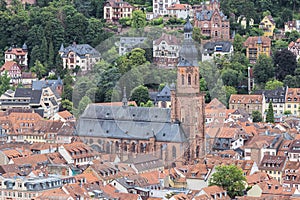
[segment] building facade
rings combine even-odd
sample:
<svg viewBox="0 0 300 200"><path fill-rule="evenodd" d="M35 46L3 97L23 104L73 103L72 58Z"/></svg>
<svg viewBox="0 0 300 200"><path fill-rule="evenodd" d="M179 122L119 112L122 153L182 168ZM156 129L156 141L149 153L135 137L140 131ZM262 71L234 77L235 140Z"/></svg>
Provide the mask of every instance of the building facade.
<svg viewBox="0 0 300 200"><path fill-rule="evenodd" d="M253 36L246 38L248 39L244 42L244 46L246 49L246 56L249 60L251 64L255 64L260 55L272 56L271 55L271 39L267 37L263 36Z"/></svg>
<svg viewBox="0 0 300 200"><path fill-rule="evenodd" d="M265 104L265 97L262 93L262 95L252 95L236 94L232 94L230 97L229 104L229 108L232 109L243 109L251 116L253 111L258 111L263 115L264 115L266 107Z"/></svg>
<svg viewBox="0 0 300 200"><path fill-rule="evenodd" d="M189 160L204 155L205 148L204 145L204 138L205 108L204 94L200 93L199 78L199 70L198 59L199 55L196 47L192 38L193 27L188 19L184 29L184 38L179 55L180 56L178 65L177 66L177 77L176 90L173 89L171 93L171 118L173 122L180 121L183 129L187 134L189 142L190 147L188 150L186 158Z"/></svg>
<svg viewBox="0 0 300 200"><path fill-rule="evenodd" d="M193 13L192 6L188 4L173 4L167 8L168 14L170 16L175 16L177 18L186 19L188 16L193 17Z"/></svg>
<svg viewBox="0 0 300 200"><path fill-rule="evenodd" d="M27 45L24 43L22 47L22 48L15 47L11 47L7 50L5 52L5 62L10 61L16 61L20 66L24 67L28 67L28 52Z"/></svg>
<svg viewBox="0 0 300 200"><path fill-rule="evenodd" d="M145 43L147 38L145 37L122 37L120 38L119 49L119 55L125 55L125 54L130 52L135 48L137 48L141 46Z"/></svg>
<svg viewBox="0 0 300 200"><path fill-rule="evenodd" d="M134 7L127 2L126 2L122 0L109 0L105 2L104 9L104 19L109 22L119 22L117 21L121 18L127 17L130 18L134 9Z"/></svg>
<svg viewBox="0 0 300 200"><path fill-rule="evenodd" d="M290 111L292 115L296 116L300 116L300 88L287 88L286 100L285 109L286 111Z"/></svg>
<svg viewBox="0 0 300 200"><path fill-rule="evenodd" d="M260 23L259 26L260 30L261 28L264 32L264 36L269 37L273 37L274 31L274 30L276 27L275 21L274 20L272 16L270 15L267 16L266 15Z"/></svg>
<svg viewBox="0 0 300 200"><path fill-rule="evenodd" d="M300 56L300 38L298 39L294 42L295 41L290 42L290 44L288 46L288 50L292 52L296 57L297 61L299 60Z"/></svg>
<svg viewBox="0 0 300 200"><path fill-rule="evenodd" d="M10 83L13 84L17 84L21 82L21 78L22 74L21 68L17 62L13 61L6 61L2 67L1 67L0 71L1 75L4 75L6 72L10 79Z"/></svg>
<svg viewBox="0 0 300 200"><path fill-rule="evenodd" d="M200 11L196 11L195 15L194 16L195 27L199 27L201 30L201 34L215 40L229 40L230 38L230 26L229 19L224 15L222 11L220 11L220 2L218 1L211 0L211 4L210 9L204 9Z"/></svg>
<svg viewBox="0 0 300 200"><path fill-rule="evenodd" d="M155 65L159 68L175 68L178 63L179 54L180 46L180 39L175 36L163 33L161 37L156 40L153 41L153 60Z"/></svg>
<svg viewBox="0 0 300 200"><path fill-rule="evenodd" d="M168 15L168 11L167 8L174 4L180 4L179 0L153 0L153 11L154 17Z"/></svg>
<svg viewBox="0 0 300 200"><path fill-rule="evenodd" d="M63 43L60 48L59 53L63 61L63 67L66 68L70 69L74 69L78 66L82 72L85 72L91 70L94 65L99 61L100 61L100 53L95 49L89 45L87 44L79 44L73 43L73 44L65 48L64 49Z"/></svg>
<svg viewBox="0 0 300 200"><path fill-rule="evenodd" d="M202 61L206 61L211 60L216 56L222 57L221 56L227 55L231 56L231 54L233 54L233 50L234 51L232 43L229 41L218 41L216 42L209 42L205 43L203 48L204 50L202 53L202 58L201 56Z"/></svg>

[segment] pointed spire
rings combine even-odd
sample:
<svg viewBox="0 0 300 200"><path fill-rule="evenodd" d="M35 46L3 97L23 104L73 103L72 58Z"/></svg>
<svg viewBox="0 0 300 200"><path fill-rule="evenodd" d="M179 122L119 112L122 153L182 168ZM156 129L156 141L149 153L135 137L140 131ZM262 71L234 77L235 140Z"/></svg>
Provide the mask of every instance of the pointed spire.
<svg viewBox="0 0 300 200"><path fill-rule="evenodd" d="M190 16L188 15L187 14L186 23L184 26L184 31L185 33L189 33L193 31L193 27L191 23L190 22Z"/></svg>
<svg viewBox="0 0 300 200"><path fill-rule="evenodd" d="M122 106L128 106L128 101L126 95L126 87L124 87L123 92Z"/></svg>
<svg viewBox="0 0 300 200"><path fill-rule="evenodd" d="M64 50L64 46L62 42L59 52L63 52Z"/></svg>
<svg viewBox="0 0 300 200"><path fill-rule="evenodd" d="M26 43L24 43L22 47L23 48L21 49L26 51L28 49Z"/></svg>

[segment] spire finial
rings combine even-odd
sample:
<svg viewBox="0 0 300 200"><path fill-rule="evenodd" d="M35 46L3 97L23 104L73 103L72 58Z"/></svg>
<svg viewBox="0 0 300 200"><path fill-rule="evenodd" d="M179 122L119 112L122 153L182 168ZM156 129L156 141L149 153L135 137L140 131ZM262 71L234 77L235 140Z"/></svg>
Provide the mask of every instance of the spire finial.
<svg viewBox="0 0 300 200"><path fill-rule="evenodd" d="M124 106L128 106L128 102L126 94L126 87L124 87L123 90L123 94L122 105Z"/></svg>

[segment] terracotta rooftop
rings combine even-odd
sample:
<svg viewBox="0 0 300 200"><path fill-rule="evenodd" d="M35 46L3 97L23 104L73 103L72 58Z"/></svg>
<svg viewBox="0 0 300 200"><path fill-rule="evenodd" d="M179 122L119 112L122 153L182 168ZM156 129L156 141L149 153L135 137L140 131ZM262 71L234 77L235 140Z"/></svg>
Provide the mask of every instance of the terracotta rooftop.
<svg viewBox="0 0 300 200"><path fill-rule="evenodd" d="M0 71L6 71L4 70L8 71L12 70L13 65L14 66L17 66L19 70L20 71L21 71L20 67L18 65L15 61L7 61L7 63L6 61L2 67L1 67Z"/></svg>
<svg viewBox="0 0 300 200"><path fill-rule="evenodd" d="M67 120L74 117L73 114L72 115L69 111L65 110L65 111L58 112L57 114L61 116L62 118Z"/></svg>
<svg viewBox="0 0 300 200"><path fill-rule="evenodd" d="M173 4L166 9L168 10L184 10L189 9L192 7L188 4Z"/></svg>
<svg viewBox="0 0 300 200"><path fill-rule="evenodd" d="M230 97L229 103L240 104L261 104L263 100L263 96L261 95L254 95L238 94L232 94Z"/></svg>
<svg viewBox="0 0 300 200"><path fill-rule="evenodd" d="M269 46L270 48L271 44L271 39L269 37L263 36L250 36L252 37L248 37L246 41L244 42L244 46L247 47L251 47L256 46L257 43L261 41L262 42L262 46Z"/></svg>
<svg viewBox="0 0 300 200"><path fill-rule="evenodd" d="M293 102L300 103L300 88L288 88L286 98L286 103L291 102Z"/></svg>
<svg viewBox="0 0 300 200"><path fill-rule="evenodd" d="M5 54L12 54L20 56L25 56L27 52L25 51L21 48L13 48L11 49L10 49L6 51L5 50Z"/></svg>
<svg viewBox="0 0 300 200"><path fill-rule="evenodd" d="M177 37L173 35L169 34L167 34L163 33L161 37L156 40L153 41L154 45L158 45L161 44L162 41L164 41L169 45L180 45L181 43L180 39Z"/></svg>

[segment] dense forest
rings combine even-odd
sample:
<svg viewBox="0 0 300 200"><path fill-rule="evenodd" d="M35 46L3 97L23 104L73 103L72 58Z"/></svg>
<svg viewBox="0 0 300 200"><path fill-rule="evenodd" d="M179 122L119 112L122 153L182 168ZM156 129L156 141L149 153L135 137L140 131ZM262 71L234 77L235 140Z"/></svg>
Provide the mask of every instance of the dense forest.
<svg viewBox="0 0 300 200"><path fill-rule="evenodd" d="M74 42L91 44L94 48L113 35L113 25L105 23L103 19L103 10L104 0L37 0L37 5L31 6L27 5L23 6L18 0L13 0L11 7L7 8L4 0L0 0L0 46L1 54L12 45L20 46L26 42L29 49L30 69L35 72L40 71L39 77L54 69L64 80L63 106L70 110L75 107L74 113L80 114L88 103L118 100L122 98L122 87L127 86L127 96L141 96L147 89L160 88L166 83L171 84L176 78L176 74L172 70L162 73L158 71L153 71L151 67L152 55L152 49L148 47L136 50L120 57L114 43L102 45L101 54L104 59L98 63L90 74L81 78L74 79L66 70L62 70L61 59L58 54L61 44L68 45ZM209 102L214 97L218 97L225 105L231 93L247 93L247 70L249 66L253 67L258 89L264 88L271 89L278 86L287 85L291 87L300 87L299 83L300 69L295 57L285 50L289 42L294 41L300 37L299 33L295 31L289 34L285 39L272 41L272 49L273 53L271 58L261 57L256 65L250 65L245 55L243 44L247 36L262 35L262 31L255 26L244 29L236 22L238 16L243 15L248 19L253 18L257 25L266 14L271 14L275 20L277 28L282 28L286 21L294 19L300 19L299 9L300 1L266 0L223 0L221 4L221 9L229 18L231 22L231 30L236 33L233 44L235 51L234 56L216 57L214 64L208 63L202 63L200 68L202 77L200 81L201 90L207 92L206 101ZM134 28L147 26L160 28L173 24L183 24L184 20L171 18L167 20L160 18L147 23L145 15L141 10L134 13L135 18L120 20L121 25ZM127 0L133 5L148 11L152 11L152 1L140 0ZM206 39L201 36L199 29L195 28L193 35L197 42ZM201 0L181 0L180 3L199 4ZM148 96L143 100L130 98L148 106L147 102ZM146 84L154 81L155 84ZM113 39L118 42L118 37ZM154 32L156 37L160 35ZM131 80L129 85L127 80Z"/></svg>
<svg viewBox="0 0 300 200"><path fill-rule="evenodd" d="M36 60L38 60L46 67L48 71L60 66L60 60L58 53L61 44L68 45L74 42L81 43L87 43L92 46L96 46L111 35L111 33L104 29L105 24L102 19L103 11L103 0L95 0L87 1L77 0L72 3L72 1L64 0L45 1L38 0L36 6L24 6L17 0L13 1L11 7L6 8L4 1L1 0L0 7L0 49L4 51L13 45L21 47L25 43L27 44L29 51L30 62L29 66L33 66Z"/></svg>

